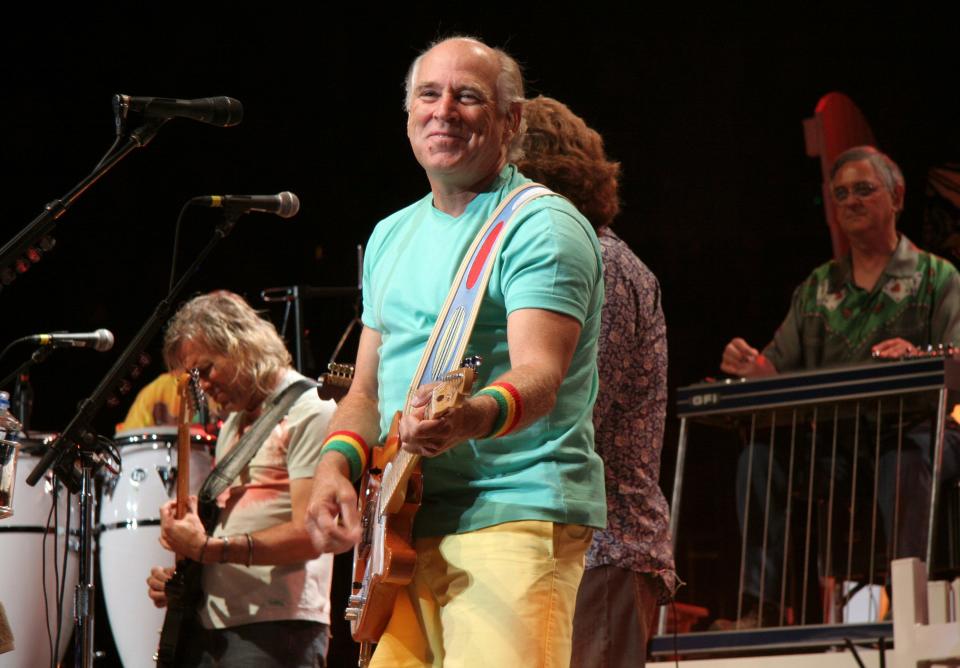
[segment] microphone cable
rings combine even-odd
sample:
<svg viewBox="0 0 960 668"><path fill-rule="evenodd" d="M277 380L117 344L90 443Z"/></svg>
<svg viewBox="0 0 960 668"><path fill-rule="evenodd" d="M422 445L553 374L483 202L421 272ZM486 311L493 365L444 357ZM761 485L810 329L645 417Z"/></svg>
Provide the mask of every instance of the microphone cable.
<svg viewBox="0 0 960 668"><path fill-rule="evenodd" d="M176 220L170 273L168 287L168 294L172 292L175 283L177 259L179 242L182 221L186 211L191 205L191 200L187 200L182 206Z"/></svg>

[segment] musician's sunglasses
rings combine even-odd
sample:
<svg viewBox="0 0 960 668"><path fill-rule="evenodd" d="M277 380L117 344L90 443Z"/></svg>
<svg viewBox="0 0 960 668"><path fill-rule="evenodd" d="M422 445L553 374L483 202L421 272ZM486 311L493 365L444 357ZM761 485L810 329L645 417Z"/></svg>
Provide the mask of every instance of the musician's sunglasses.
<svg viewBox="0 0 960 668"><path fill-rule="evenodd" d="M834 200L839 203L846 201L850 195L854 195L860 198L867 198L879 190L881 186L874 183L863 181L855 182L850 188L843 186L835 187L832 192Z"/></svg>

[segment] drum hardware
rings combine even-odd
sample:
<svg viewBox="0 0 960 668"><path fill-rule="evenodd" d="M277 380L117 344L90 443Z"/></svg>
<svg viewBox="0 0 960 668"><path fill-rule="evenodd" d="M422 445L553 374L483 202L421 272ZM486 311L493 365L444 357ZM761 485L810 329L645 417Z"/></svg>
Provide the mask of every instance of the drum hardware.
<svg viewBox="0 0 960 668"><path fill-rule="evenodd" d="M166 490L168 495L172 495L176 485L177 475L177 466L163 466L157 465L156 468L158 474Z"/></svg>
<svg viewBox="0 0 960 668"><path fill-rule="evenodd" d="M119 476L115 475L109 476L101 476L101 495L109 499L113 498L114 491L119 480Z"/></svg>

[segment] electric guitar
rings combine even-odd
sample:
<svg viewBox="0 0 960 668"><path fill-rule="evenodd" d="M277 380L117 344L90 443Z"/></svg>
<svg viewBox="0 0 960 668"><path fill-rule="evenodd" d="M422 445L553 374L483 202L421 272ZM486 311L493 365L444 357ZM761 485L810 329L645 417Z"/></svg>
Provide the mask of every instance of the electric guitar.
<svg viewBox="0 0 960 668"><path fill-rule="evenodd" d="M165 586L167 605L157 653L155 657L158 665L164 668L182 665L184 652L189 641L190 629L197 624L196 611L202 596L201 581L202 565L182 555L177 554L174 574ZM176 518L181 519L187 513L189 495L191 447L190 427L194 411L204 404L204 397L199 385L199 374L197 369L192 369L178 379L178 391L180 402L180 409L177 427Z"/></svg>
<svg viewBox="0 0 960 668"><path fill-rule="evenodd" d="M410 409L408 398L406 409L396 412L384 448L373 448L377 456L361 484L359 502L362 530L361 540L354 551L352 589L344 617L351 622L351 634L361 645L361 655L369 656L369 645L379 639L391 615L397 591L411 581L416 563L416 554L411 544L413 520L421 502L422 480L419 463L420 456L399 449L399 423L401 415ZM479 357L464 361L465 366L443 377L433 389L429 404L425 408L425 419L439 418L460 405L471 390Z"/></svg>

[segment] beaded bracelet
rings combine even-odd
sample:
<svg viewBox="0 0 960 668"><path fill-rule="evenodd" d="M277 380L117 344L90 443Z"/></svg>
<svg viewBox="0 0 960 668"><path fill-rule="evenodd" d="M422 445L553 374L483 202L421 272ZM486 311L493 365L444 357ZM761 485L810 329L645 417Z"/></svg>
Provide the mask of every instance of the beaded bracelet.
<svg viewBox="0 0 960 668"><path fill-rule="evenodd" d="M202 564L205 551L209 542L210 537L211 536L207 535L203 544L200 550L198 557L197 562Z"/></svg>
<svg viewBox="0 0 960 668"><path fill-rule="evenodd" d="M227 563L227 553L229 542L229 536L221 536L221 540L223 541L222 553L221 554L220 563Z"/></svg>
<svg viewBox="0 0 960 668"><path fill-rule="evenodd" d="M493 398L498 403L498 413L490 432L482 438L497 438L508 434L514 430L521 420L522 414L522 401L519 393L513 385L507 382L498 381L478 391L475 396L485 395Z"/></svg>
<svg viewBox="0 0 960 668"><path fill-rule="evenodd" d="M247 557L246 566L249 567L252 565L253 557L253 542L250 533L244 533L247 543L248 550L247 553Z"/></svg>
<svg viewBox="0 0 960 668"><path fill-rule="evenodd" d="M338 430L329 434L322 447L321 452L329 450L340 452L348 461L350 469L350 478L355 481L363 474L369 461L370 449L363 438L357 433L346 430Z"/></svg>

